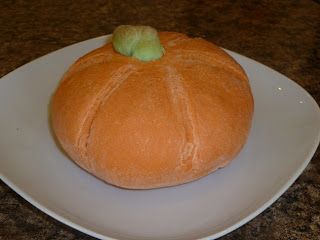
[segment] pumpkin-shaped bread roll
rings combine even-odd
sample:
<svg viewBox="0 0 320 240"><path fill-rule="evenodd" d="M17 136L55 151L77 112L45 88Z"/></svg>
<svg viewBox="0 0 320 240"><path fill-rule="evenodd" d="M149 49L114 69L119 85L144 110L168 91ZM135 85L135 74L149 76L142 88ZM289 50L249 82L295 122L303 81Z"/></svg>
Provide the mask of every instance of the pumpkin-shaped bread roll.
<svg viewBox="0 0 320 240"><path fill-rule="evenodd" d="M147 189L177 185L198 179L228 164L240 151L246 142L251 125L253 113L253 99L247 76L239 64L220 48L209 42L200 38L191 38L181 33L169 32L153 33L154 39L143 36L146 27L121 26L113 37L113 41L87 54L76 61L65 74L52 98L51 111L52 127L59 142L70 158L83 168L97 177L109 183L120 187L132 189ZM128 41L132 46L126 50L120 49L128 46Z"/></svg>

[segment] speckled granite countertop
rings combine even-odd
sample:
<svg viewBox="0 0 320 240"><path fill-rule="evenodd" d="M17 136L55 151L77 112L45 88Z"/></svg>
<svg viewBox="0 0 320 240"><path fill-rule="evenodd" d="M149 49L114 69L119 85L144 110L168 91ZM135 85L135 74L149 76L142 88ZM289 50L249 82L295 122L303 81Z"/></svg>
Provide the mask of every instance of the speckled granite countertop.
<svg viewBox="0 0 320 240"><path fill-rule="evenodd" d="M133 0L125 1L82 0L76 1L1 0L0 5L0 77L18 67L38 57L73 43L109 33L119 24L138 24L151 25L161 30L179 31L194 36L201 36L224 47L254 59L284 74L301 85L320 103L320 2L316 0L301 0L289 1L263 0L235 1L231 0L221 1L137 1ZM239 229L221 238L227 240L251 239L260 240L284 239L289 240L301 240L320 239L320 153L318 149L310 164L293 186L277 201L263 213ZM35 208L15 193L2 182L0 182L0 239L94 239L86 235L58 222Z"/></svg>

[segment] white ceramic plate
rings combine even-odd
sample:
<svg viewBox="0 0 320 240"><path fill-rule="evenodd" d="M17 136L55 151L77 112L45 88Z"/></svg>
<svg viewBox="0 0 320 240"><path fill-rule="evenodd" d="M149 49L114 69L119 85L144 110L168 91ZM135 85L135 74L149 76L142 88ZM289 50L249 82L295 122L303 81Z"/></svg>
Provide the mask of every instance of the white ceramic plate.
<svg viewBox="0 0 320 240"><path fill-rule="evenodd" d="M60 221L88 234L103 239L166 239L177 240L217 238L237 228L252 219L273 203L295 180L299 176L310 160L319 142L320 131L320 111L316 103L308 93L291 80L267 67L235 53L229 52L244 68L249 76L255 100L255 110L252 130L247 144L239 156L228 166L200 180L180 186L155 190L141 191L124 190L113 187L100 181L78 167L57 148L51 135L48 123L48 102L62 75L75 59L106 42L106 37L100 37L73 45L47 55L21 67L0 79L0 167L1 179L33 205Z"/></svg>

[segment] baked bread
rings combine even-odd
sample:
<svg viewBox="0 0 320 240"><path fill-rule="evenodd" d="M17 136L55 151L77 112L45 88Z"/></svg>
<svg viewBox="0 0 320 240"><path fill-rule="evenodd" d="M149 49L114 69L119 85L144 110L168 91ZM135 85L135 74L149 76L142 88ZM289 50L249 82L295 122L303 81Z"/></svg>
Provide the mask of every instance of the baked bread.
<svg viewBox="0 0 320 240"><path fill-rule="evenodd" d="M146 189L170 186L189 182L202 177L229 163L240 151L246 142L251 125L253 113L253 99L247 77L241 66L224 51L215 45L200 38L190 38L183 34L172 32L160 32L159 37L165 53L160 59L146 62L132 57L124 56L114 50L112 43L108 43L78 59L65 74L52 98L51 107L51 117L53 130L63 149L80 166L97 177L111 184L127 189Z"/></svg>

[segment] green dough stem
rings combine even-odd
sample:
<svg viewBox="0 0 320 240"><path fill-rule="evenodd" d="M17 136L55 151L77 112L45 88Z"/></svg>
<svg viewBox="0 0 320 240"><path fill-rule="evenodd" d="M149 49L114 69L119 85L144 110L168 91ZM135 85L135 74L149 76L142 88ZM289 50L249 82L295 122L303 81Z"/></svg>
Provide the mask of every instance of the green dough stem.
<svg viewBox="0 0 320 240"><path fill-rule="evenodd" d="M164 50L162 46L158 42L150 41L140 41L136 46L133 52L132 56L140 60L145 61L150 61L158 59L162 57Z"/></svg>
<svg viewBox="0 0 320 240"><path fill-rule="evenodd" d="M154 28L147 26L139 26L121 25L114 30L112 41L114 49L121 54L127 56L132 56L142 61L149 61L156 60L162 57L164 53L164 49L160 42L160 40L156 30Z"/></svg>

